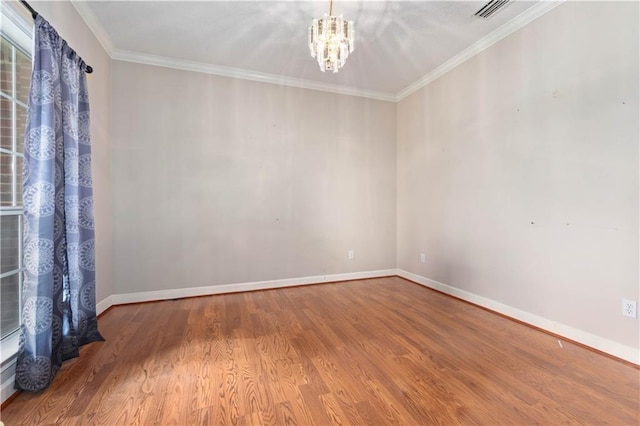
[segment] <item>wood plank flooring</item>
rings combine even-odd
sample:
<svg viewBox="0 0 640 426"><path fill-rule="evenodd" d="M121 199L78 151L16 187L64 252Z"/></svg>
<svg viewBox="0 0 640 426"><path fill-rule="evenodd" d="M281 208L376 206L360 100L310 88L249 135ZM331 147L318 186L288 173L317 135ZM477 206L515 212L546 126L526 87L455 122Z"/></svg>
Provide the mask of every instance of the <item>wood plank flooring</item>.
<svg viewBox="0 0 640 426"><path fill-rule="evenodd" d="M167 425L228 424L240 425L421 424L640 424L639 369L564 341L562 348L554 337L396 277L113 307L98 323L107 341L88 345L81 350L81 357L67 362L50 388L36 395L21 393L0 415L6 426L27 424L110 425L149 424Z"/></svg>

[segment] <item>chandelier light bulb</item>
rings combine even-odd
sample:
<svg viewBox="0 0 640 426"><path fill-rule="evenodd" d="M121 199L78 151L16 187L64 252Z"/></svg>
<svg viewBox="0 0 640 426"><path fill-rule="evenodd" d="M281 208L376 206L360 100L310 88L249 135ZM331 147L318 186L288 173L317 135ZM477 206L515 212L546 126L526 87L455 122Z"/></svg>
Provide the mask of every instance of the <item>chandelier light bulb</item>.
<svg viewBox="0 0 640 426"><path fill-rule="evenodd" d="M336 16L332 16L332 1L329 14L325 13L323 17L318 19L313 19L309 31L308 39L311 56L317 59L319 65L322 72L329 71L337 73L339 69L343 67L349 54L354 51L354 25L353 21L348 21L344 19L342 15Z"/></svg>

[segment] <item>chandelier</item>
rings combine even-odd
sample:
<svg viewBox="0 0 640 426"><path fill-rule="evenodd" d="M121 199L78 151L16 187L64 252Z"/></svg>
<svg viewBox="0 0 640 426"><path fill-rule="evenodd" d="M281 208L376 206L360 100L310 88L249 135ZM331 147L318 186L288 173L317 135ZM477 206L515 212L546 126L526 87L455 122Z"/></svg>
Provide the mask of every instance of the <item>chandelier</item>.
<svg viewBox="0 0 640 426"><path fill-rule="evenodd" d="M337 73L340 68L344 66L346 60L349 55L354 49L354 38L353 21L348 21L344 19L342 15L334 16L332 8L333 0L330 0L330 9L329 14L325 13L323 17L319 19L313 19L309 31L309 45L311 56L317 59L322 73L328 70Z"/></svg>

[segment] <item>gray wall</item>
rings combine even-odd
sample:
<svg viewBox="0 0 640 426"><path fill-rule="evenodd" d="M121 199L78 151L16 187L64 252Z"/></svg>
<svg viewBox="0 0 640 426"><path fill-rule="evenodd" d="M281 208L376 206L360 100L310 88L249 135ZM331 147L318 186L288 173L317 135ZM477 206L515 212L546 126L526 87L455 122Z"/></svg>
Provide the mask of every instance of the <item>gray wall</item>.
<svg viewBox="0 0 640 426"><path fill-rule="evenodd" d="M621 298L638 299L638 140L638 62L638 2L614 3L567 2L398 103L398 264L399 268L635 348L639 338L638 320L621 316ZM419 253L426 253L426 263L420 263Z"/></svg>
<svg viewBox="0 0 640 426"><path fill-rule="evenodd" d="M123 62L113 62L113 201L115 294L206 286L396 268L396 142L395 103L391 103ZM347 258L348 249L356 252L353 261Z"/></svg>

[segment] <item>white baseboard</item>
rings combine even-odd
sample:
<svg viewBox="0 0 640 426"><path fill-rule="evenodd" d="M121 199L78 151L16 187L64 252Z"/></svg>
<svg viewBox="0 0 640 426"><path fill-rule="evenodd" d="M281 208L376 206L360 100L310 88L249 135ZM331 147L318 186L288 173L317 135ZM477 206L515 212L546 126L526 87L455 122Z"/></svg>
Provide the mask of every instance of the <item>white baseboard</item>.
<svg viewBox="0 0 640 426"><path fill-rule="evenodd" d="M8 378L2 382L0 389L0 403L5 402L13 394L18 391L13 388L13 384L15 383L15 374L16 366L15 362L9 366L6 376Z"/></svg>
<svg viewBox="0 0 640 426"><path fill-rule="evenodd" d="M271 289L314 284L351 280L373 278L396 275L396 269L386 269L388 270L367 271L350 273L315 276L296 278L220 285L140 292L136 293L114 294L111 298L111 304L115 305L133 303L191 297L258 290Z"/></svg>
<svg viewBox="0 0 640 426"><path fill-rule="evenodd" d="M638 365L640 365L640 350L584 331L504 304L475 294L398 268L397 275L404 278L422 285L456 297L531 325L574 341Z"/></svg>
<svg viewBox="0 0 640 426"><path fill-rule="evenodd" d="M295 286L351 280L383 277L396 275L396 269L389 269L385 270L369 271L286 279L210 286L186 288L111 295L96 304L96 314L99 315L112 306L121 304L173 299L180 298L257 290L281 288ZM15 361L3 371L3 378L7 377L0 386L0 401L3 402L15 392L13 388L14 382Z"/></svg>
<svg viewBox="0 0 640 426"><path fill-rule="evenodd" d="M498 302L401 269L381 270L286 279L186 288L111 295L104 299L96 305L96 311L98 315L114 305L199 296L289 287L349 280L373 278L396 275L422 285L456 297L572 340L635 364L640 365L640 354L637 349L601 337ZM3 402L13 394L14 378L9 366L3 372L3 376L8 377L0 386L0 401Z"/></svg>
<svg viewBox="0 0 640 426"><path fill-rule="evenodd" d="M113 306L113 296L110 295L101 301L96 304L96 315L99 315L105 311L112 306Z"/></svg>

